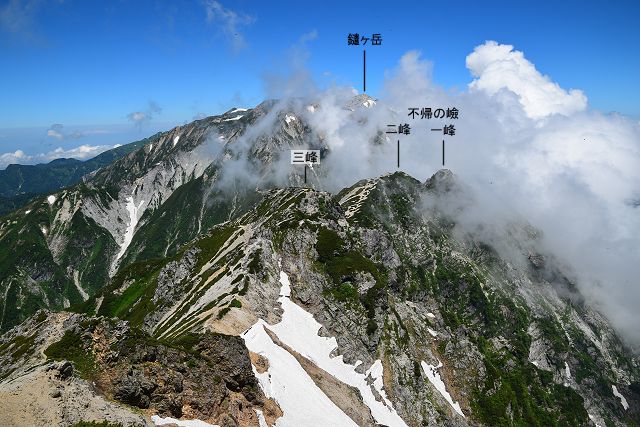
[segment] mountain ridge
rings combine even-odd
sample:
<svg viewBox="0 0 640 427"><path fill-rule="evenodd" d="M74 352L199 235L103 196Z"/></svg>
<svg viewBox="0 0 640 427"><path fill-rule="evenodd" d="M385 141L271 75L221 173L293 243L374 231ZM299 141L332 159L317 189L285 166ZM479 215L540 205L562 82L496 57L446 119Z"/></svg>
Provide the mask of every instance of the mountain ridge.
<svg viewBox="0 0 640 427"><path fill-rule="evenodd" d="M401 171L365 179L335 192L324 192L313 178L308 185L293 171L277 182L270 173L284 151L310 141L322 148L322 139L286 104L264 103L252 110L236 110L175 128L96 173L88 181L28 205L30 212L10 215L0 224L0 241L16 250L0 254L3 315L17 313L10 323L0 324L0 396L27 376L64 371L65 361L71 361L73 377L40 379L65 395L67 388L93 379L81 360L94 359L99 368L111 372L115 365L127 367L131 375L105 377L97 395L115 404L136 406L149 426L151 416L197 418L219 425L263 425L260 417L290 425L339 422L349 425L570 425L638 423L640 362L604 317L581 299L572 297L568 272L551 256L536 253L537 231L527 223L513 223L507 237L515 242L508 255L478 235L456 233L456 219L445 207L446 197L468 197L464 183L450 171L440 170L423 183ZM259 399L248 398L250 421L218 403L208 411L195 409L215 396L163 389L152 359L133 360L120 350L127 341L141 349L133 354L159 354L181 345L182 364L166 365L169 377L185 379L189 351L200 352L199 342L210 334L220 334L238 344L246 373L249 366ZM254 166L261 180L242 182L242 175L229 175L229 165ZM302 385L315 399L305 400L302 392L285 393ZM104 340L104 330L127 331ZM371 109L361 99L353 104ZM214 370L220 361L208 361Z"/></svg>

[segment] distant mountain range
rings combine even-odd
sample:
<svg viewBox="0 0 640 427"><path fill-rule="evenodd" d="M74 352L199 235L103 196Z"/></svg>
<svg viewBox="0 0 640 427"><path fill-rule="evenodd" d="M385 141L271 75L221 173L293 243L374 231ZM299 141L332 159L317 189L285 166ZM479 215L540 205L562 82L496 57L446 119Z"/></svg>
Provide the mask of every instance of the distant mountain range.
<svg viewBox="0 0 640 427"><path fill-rule="evenodd" d="M110 164L114 161L139 148L148 142L149 138L123 145L104 152L95 157L85 161L68 158L56 159L46 164L28 165L14 164L8 165L6 169L0 171L0 216L23 206L35 197L62 189L80 182L84 176Z"/></svg>

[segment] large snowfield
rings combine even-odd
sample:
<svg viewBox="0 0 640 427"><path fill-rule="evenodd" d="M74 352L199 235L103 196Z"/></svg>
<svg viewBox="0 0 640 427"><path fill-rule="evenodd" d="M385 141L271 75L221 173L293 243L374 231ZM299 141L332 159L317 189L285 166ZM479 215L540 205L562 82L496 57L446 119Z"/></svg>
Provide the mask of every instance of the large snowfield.
<svg viewBox="0 0 640 427"><path fill-rule="evenodd" d="M344 363L342 354L333 358L331 354L337 347L337 339L319 336L318 332L322 325L315 320L312 315L290 299L291 285L288 276L285 272L280 272L281 290L279 300L283 310L282 320L274 325L269 325L261 319L242 335L249 350L266 358L270 364L268 370L261 374L256 372L261 386L267 396L275 399L285 414L276 422L276 426L313 426L317 425L354 426L355 422L333 403L313 381L293 355L272 341L264 328L267 328L277 335L280 341L337 379L359 390L365 404L370 410L376 422L390 427L406 425L394 409L383 388L383 366L380 360L375 361L364 375L355 371L356 367L360 365L360 360L354 365ZM377 400L373 390L381 397L381 401ZM366 381L370 378L371 385Z"/></svg>

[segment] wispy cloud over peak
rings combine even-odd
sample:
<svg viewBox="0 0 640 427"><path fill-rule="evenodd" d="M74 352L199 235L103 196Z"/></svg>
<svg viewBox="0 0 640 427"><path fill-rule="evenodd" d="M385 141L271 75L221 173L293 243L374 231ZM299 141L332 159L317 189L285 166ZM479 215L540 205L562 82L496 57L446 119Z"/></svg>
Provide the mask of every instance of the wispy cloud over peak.
<svg viewBox="0 0 640 427"><path fill-rule="evenodd" d="M128 120L134 123L134 126L141 127L143 123L147 122L153 119L153 117L162 112L162 108L154 101L150 101L148 106L145 111L136 111L132 112L127 115Z"/></svg>
<svg viewBox="0 0 640 427"><path fill-rule="evenodd" d="M34 17L43 2L40 0L9 0L4 6L0 6L0 29L5 32L28 39L33 37L33 30L32 28Z"/></svg>
<svg viewBox="0 0 640 427"><path fill-rule="evenodd" d="M206 19L207 23L211 24L218 23L222 32L229 41L234 52L237 52L246 47L246 42L243 34L240 28L250 25L255 22L255 18L251 16L225 7L219 2L215 0L209 0L205 1Z"/></svg>
<svg viewBox="0 0 640 427"><path fill-rule="evenodd" d="M59 140L63 140L64 138L64 134L63 136L62 131L63 125L59 124L53 124L50 129L47 130L47 136L50 137L55 138Z"/></svg>
<svg viewBox="0 0 640 427"><path fill-rule="evenodd" d="M63 124L53 124L47 131L47 137L54 138L60 141L72 139L79 139L89 135L93 135L108 134L109 131L102 129L76 130L70 133L65 133Z"/></svg>
<svg viewBox="0 0 640 427"><path fill-rule="evenodd" d="M145 113L140 111L136 111L136 112L129 113L127 116L129 120L135 123L140 123L149 119L149 116Z"/></svg>

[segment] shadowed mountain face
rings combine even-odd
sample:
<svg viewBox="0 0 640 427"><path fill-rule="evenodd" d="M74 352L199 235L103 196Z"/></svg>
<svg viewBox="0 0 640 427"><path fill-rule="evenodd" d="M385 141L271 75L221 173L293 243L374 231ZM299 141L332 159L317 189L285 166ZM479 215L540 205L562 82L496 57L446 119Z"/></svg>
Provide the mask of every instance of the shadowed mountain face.
<svg viewBox="0 0 640 427"><path fill-rule="evenodd" d="M155 135L142 147L94 173L82 183L33 201L0 221L0 332L0 402L36 383L66 393L92 383L99 385L91 393L120 409L112 420L132 420L128 407L137 407L147 416L199 419L218 425L265 425L280 419L283 425L589 425L618 425L639 423L639 362L600 313L586 305L555 258L532 252L539 234L529 223L512 224L507 239L512 252L509 256L479 236L455 234L455 221L436 203L449 197L465 197L466 186L449 171L439 171L423 183L401 172L369 178L333 194L320 190L318 179L310 178L307 186L295 171L279 172L293 147L308 146L331 154L290 105L266 102L251 110L236 109ZM20 403L11 399L13 422L27 424L19 414ZM253 180L243 179L233 166L252 167ZM62 399L63 413L75 416L73 400ZM69 422L42 413L36 423ZM356 99L345 111L367 107L366 100Z"/></svg>

